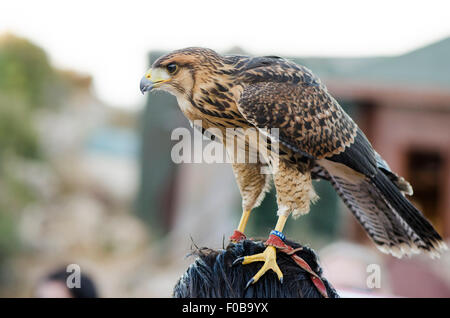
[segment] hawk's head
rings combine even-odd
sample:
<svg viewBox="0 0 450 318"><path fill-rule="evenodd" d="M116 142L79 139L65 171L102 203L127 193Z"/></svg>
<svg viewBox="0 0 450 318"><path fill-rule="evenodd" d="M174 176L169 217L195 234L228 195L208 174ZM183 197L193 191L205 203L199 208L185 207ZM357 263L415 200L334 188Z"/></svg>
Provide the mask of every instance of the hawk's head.
<svg viewBox="0 0 450 318"><path fill-rule="evenodd" d="M223 64L221 56L212 50L204 48L187 48L172 52L161 57L153 63L152 67L142 78L140 84L140 89L142 93L156 89L166 91L178 97L192 96L192 92L196 83L200 82L222 67Z"/></svg>

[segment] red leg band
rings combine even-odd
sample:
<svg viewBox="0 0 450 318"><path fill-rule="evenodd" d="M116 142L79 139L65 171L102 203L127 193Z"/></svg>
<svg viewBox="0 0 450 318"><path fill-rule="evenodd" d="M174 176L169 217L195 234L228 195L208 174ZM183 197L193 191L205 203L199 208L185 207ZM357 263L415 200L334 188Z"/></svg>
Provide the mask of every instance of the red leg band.
<svg viewBox="0 0 450 318"><path fill-rule="evenodd" d="M229 239L232 241L237 242L247 239L246 238L245 234L237 230L235 230L232 236L231 235Z"/></svg>
<svg viewBox="0 0 450 318"><path fill-rule="evenodd" d="M322 296L328 299L328 294L325 285L321 279L311 268L306 261L305 261L299 256L295 254L299 249L294 249L290 246L283 242L278 236L271 234L268 239L265 243L266 246L273 246L290 256L297 265L310 274L310 277L314 285Z"/></svg>
<svg viewBox="0 0 450 318"><path fill-rule="evenodd" d="M290 247L284 243L278 236L271 234L264 244L267 246L273 246L279 249L286 249Z"/></svg>

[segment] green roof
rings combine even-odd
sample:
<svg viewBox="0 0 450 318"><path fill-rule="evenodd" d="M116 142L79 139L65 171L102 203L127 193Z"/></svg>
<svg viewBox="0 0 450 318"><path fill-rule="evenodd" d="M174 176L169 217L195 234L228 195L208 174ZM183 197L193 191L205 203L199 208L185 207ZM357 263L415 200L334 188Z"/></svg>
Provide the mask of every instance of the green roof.
<svg viewBox="0 0 450 318"><path fill-rule="evenodd" d="M399 56L385 57L345 58L333 58L295 57L291 59L298 63L306 66L320 77L325 78L335 78L371 82L393 83L397 84L414 85L421 85L432 86L446 89L450 89L450 37Z"/></svg>

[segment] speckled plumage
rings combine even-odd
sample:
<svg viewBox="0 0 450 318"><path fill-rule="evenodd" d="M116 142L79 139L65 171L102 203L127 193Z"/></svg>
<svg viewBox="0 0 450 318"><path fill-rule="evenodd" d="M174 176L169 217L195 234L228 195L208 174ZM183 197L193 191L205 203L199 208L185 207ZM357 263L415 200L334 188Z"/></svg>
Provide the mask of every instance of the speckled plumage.
<svg viewBox="0 0 450 318"><path fill-rule="evenodd" d="M325 158L341 152L355 140L357 126L332 97L327 92L323 86L318 84L304 87L293 83L260 82L246 86L239 101L238 107L243 116L253 125L257 127L280 127L279 139L287 145L305 152L317 159Z"/></svg>
<svg viewBox="0 0 450 318"><path fill-rule="evenodd" d="M312 178L328 180L377 246L383 251L399 257L420 251L424 251L434 255L446 246L439 235L421 213L405 198L404 193L412 194L412 189L406 181L392 172L351 118L344 111L316 76L307 68L278 57L222 56L211 50L200 48L188 48L167 54L156 61L152 68L164 68L170 63L176 63L180 68L164 88L176 96L181 109L190 121L201 120L205 129L214 127L222 130L225 135L225 128L279 128L279 154L270 153L260 164L232 164L243 199L243 209L251 209L261 202L268 187L268 178L256 172L262 164L272 166L273 160L279 160L278 169L272 170L279 207L278 214L285 215L293 212L297 216L308 212L311 200L316 198L311 182ZM250 140L245 147L249 149L254 146ZM226 140L222 141L227 148Z"/></svg>
<svg viewBox="0 0 450 318"><path fill-rule="evenodd" d="M270 175L261 173L262 163L231 163L242 198L242 205L243 211L248 211L260 205L265 195L271 189Z"/></svg>

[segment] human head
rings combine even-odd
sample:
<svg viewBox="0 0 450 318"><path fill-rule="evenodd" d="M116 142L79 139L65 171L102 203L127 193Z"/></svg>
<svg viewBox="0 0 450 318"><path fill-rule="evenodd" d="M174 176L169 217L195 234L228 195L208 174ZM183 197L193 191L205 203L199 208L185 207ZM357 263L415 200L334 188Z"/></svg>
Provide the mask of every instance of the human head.
<svg viewBox="0 0 450 318"><path fill-rule="evenodd" d="M247 283L262 265L258 263L253 263L246 265L232 265L234 260L242 256L260 253L264 251L265 247L263 243L250 240L246 240L235 244L231 242L225 250L214 250L206 248L199 249L193 253L197 256L196 260L186 271L174 287L173 296L179 298L301 298L319 298L323 297L312 283L310 274L301 268L285 253L277 253L277 262L284 275L283 285L280 283L275 273L269 273L265 275L256 283L245 289ZM330 299L339 297L334 289L323 276L315 252L306 246L295 253L305 260L314 272L319 275L325 285ZM286 242L295 249L301 247L298 243Z"/></svg>

